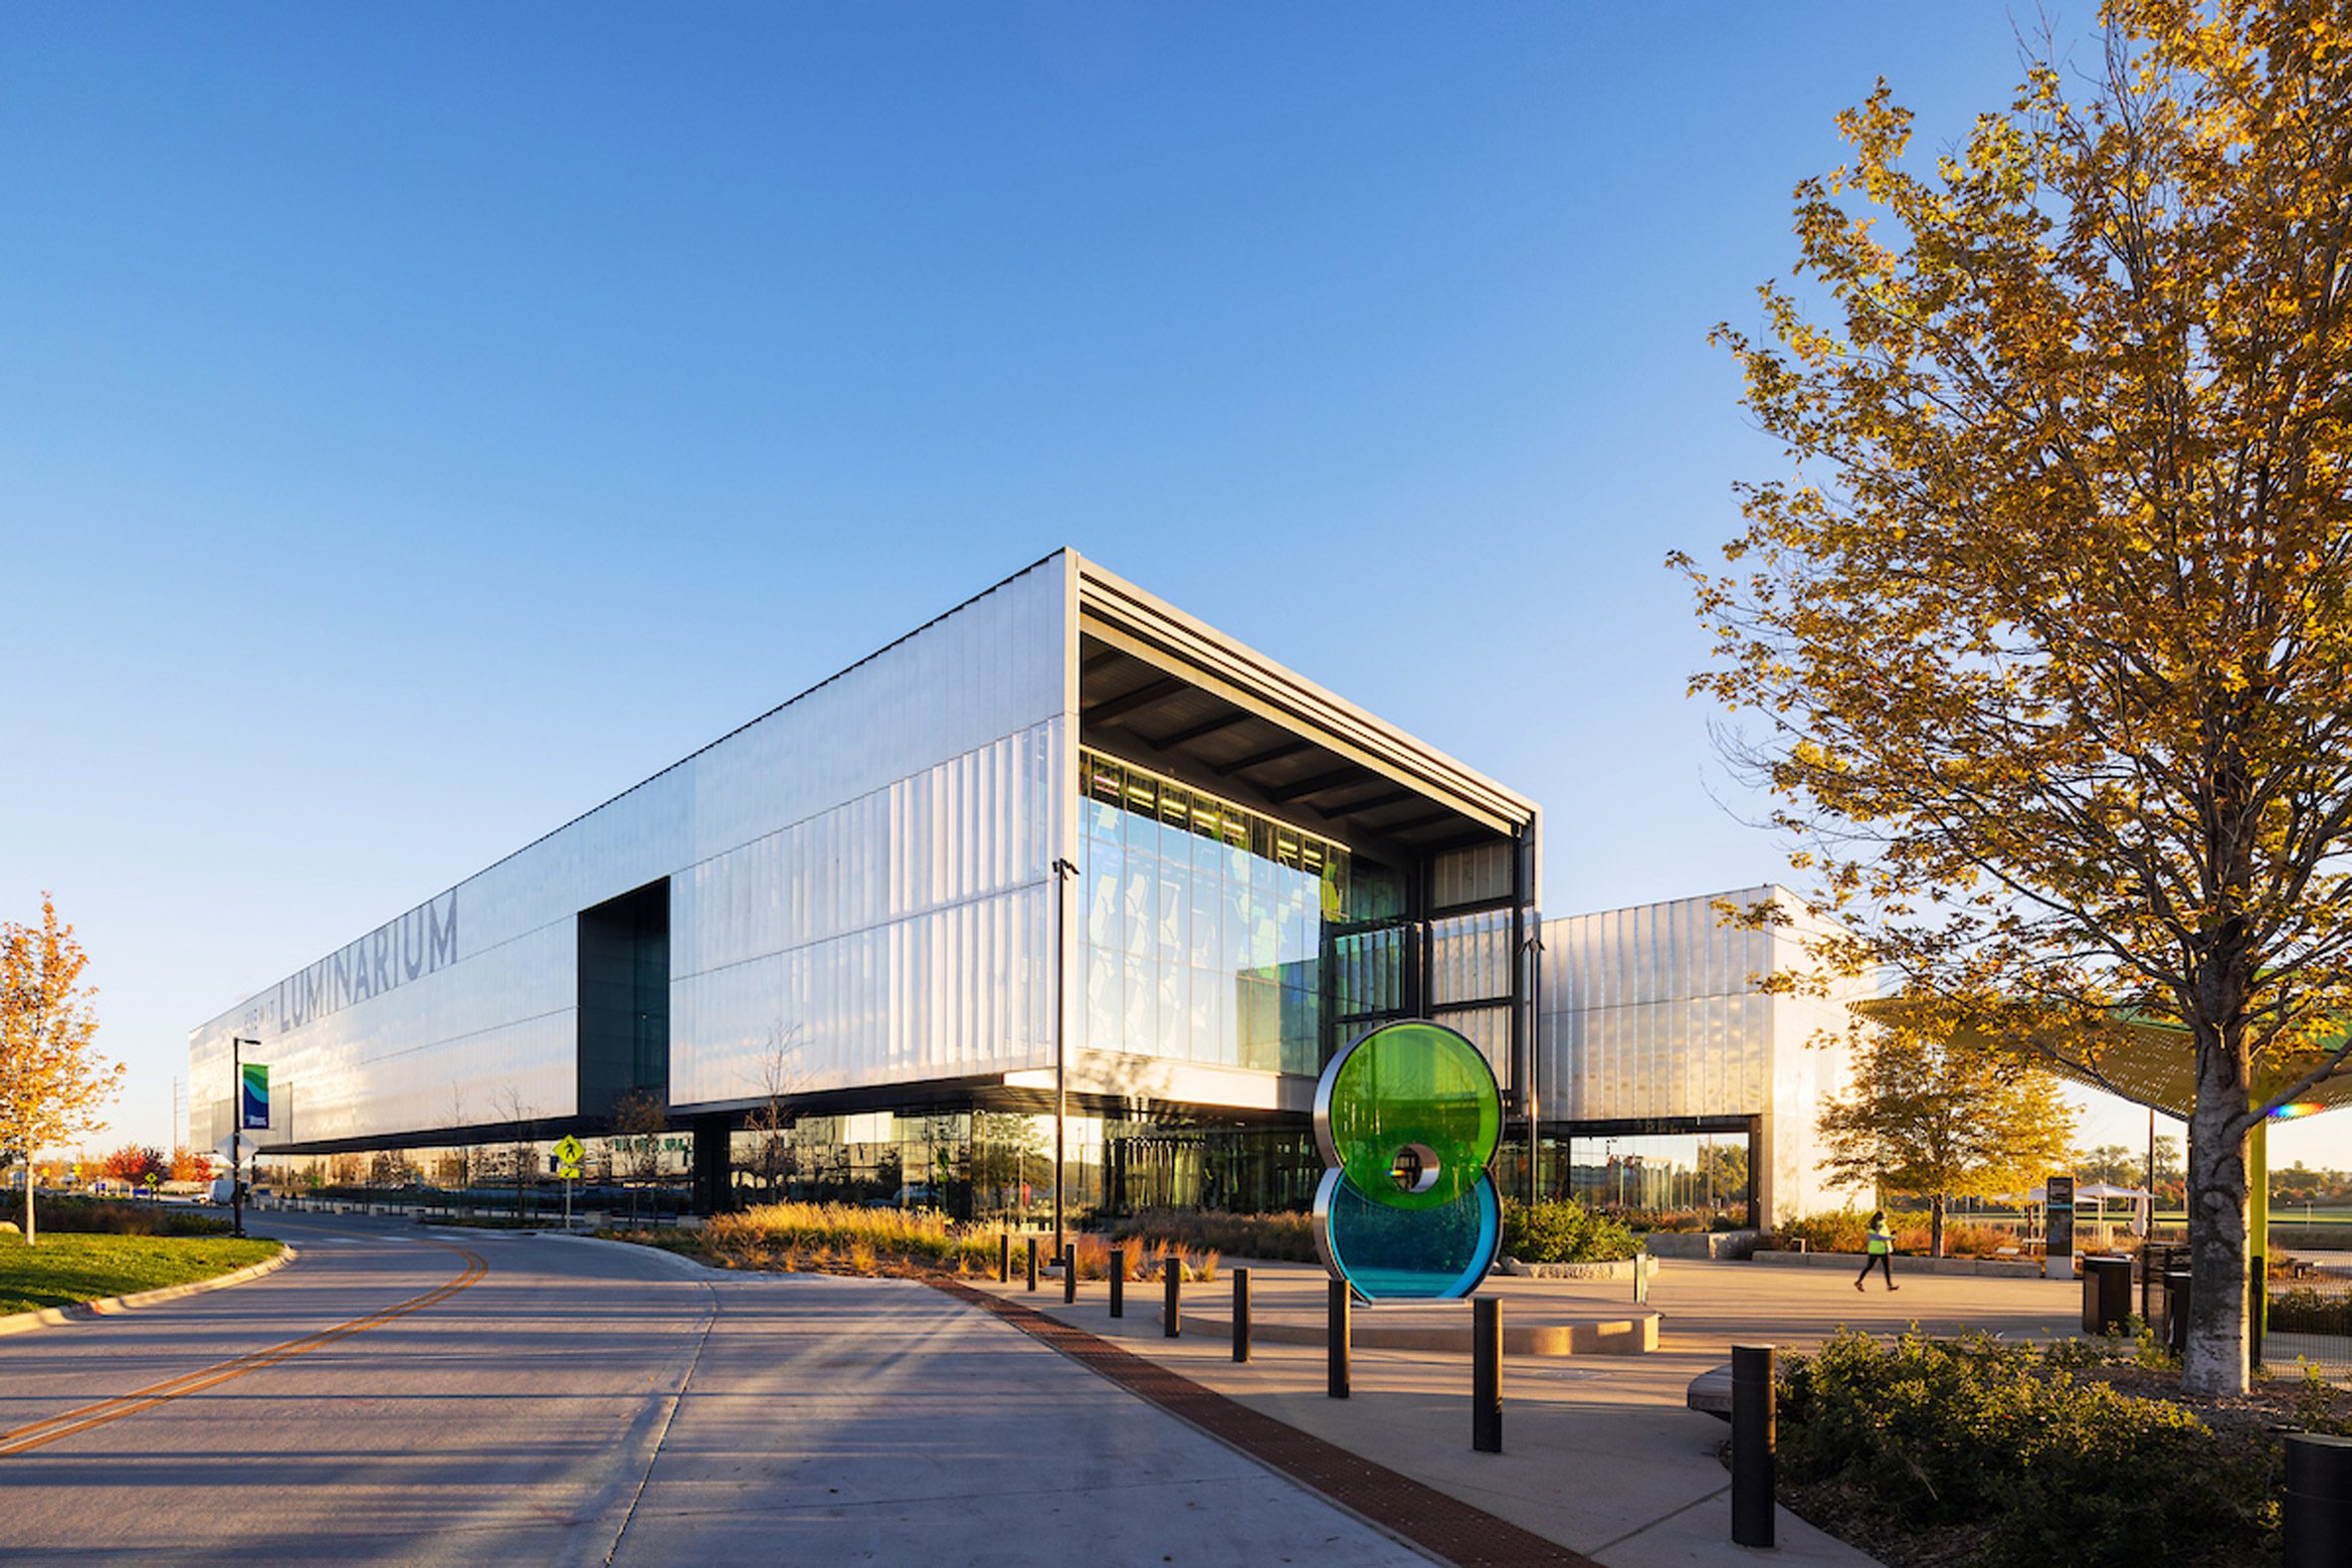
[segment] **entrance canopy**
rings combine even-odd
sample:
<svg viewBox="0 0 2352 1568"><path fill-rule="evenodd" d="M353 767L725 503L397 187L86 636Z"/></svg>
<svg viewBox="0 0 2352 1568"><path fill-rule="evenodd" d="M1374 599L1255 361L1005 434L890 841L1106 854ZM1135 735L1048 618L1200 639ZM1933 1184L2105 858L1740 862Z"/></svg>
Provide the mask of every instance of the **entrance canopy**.
<svg viewBox="0 0 2352 1568"><path fill-rule="evenodd" d="M1877 998L1854 1004L1864 1017L1898 1028L1907 1025L1955 1043L1991 1053L2025 1058L2065 1078L2187 1121L2196 1100L2195 1054L2189 1030L2176 1024L2118 1017L2096 1042L2084 1043L2076 1032L2055 1025L1989 1032L1972 1027L1947 1029L1940 1020L1931 1029L1922 1016L1926 1010L1899 998ZM2352 1105L2352 1075L2340 1075L2325 1080L2270 1113L2272 1121L2296 1119ZM2287 1088L2315 1064L2308 1054L2281 1061L2267 1053L2254 1059L2251 1098L2265 1103Z"/></svg>

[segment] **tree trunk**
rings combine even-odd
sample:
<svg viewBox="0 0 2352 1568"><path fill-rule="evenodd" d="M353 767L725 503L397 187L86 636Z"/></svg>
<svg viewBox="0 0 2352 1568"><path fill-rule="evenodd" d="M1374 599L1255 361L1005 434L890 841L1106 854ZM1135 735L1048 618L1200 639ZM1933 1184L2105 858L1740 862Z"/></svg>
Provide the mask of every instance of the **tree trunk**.
<svg viewBox="0 0 2352 1568"><path fill-rule="evenodd" d="M25 1216L23 1229L25 1245L29 1247L36 1244L35 1210L34 1195L35 1173L32 1161L28 1157L24 1171L24 1204Z"/></svg>
<svg viewBox="0 0 2352 1568"><path fill-rule="evenodd" d="M2198 1395L2244 1395L2250 1380L2247 1337L2248 1275L2247 1268L2248 1176L2245 1155L2248 1102L2245 1078L2231 1053L2217 1042L2199 1042L2198 1091L2188 1130L2187 1213L2192 1257L2191 1300L2182 1388Z"/></svg>
<svg viewBox="0 0 2352 1568"><path fill-rule="evenodd" d="M1947 1198L1945 1194L1939 1192L1933 1195L1931 1202L1931 1236L1930 1257L1938 1259L1945 1257L1945 1222Z"/></svg>

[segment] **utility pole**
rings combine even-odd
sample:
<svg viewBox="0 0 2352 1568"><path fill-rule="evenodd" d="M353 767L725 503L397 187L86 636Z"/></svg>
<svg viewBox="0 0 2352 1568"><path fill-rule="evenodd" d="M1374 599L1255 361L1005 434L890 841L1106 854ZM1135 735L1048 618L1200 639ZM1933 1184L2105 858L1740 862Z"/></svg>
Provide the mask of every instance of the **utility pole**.
<svg viewBox="0 0 2352 1568"><path fill-rule="evenodd" d="M1057 858L1053 863L1056 901L1054 1006L1055 1010L1055 1161L1053 1199L1056 1256L1064 1258L1067 1266L1065 1183L1067 1103L1066 1024L1067 1020L1066 934L1069 880L1077 875L1078 867L1066 858Z"/></svg>

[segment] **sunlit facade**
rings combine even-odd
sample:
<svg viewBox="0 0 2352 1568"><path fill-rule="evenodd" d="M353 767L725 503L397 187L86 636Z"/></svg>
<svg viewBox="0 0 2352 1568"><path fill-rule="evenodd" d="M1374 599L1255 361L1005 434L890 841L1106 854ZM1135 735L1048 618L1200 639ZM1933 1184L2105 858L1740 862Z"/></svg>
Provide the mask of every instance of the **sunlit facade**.
<svg viewBox="0 0 2352 1568"><path fill-rule="evenodd" d="M1067 550L1036 563L654 777L287 977L190 1034L196 1128L228 1137L231 1040L272 1071L272 1126L255 1135L273 1168L306 1180L526 1181L547 1141L568 1131L590 1139L592 1177L676 1179L703 1209L762 1194L931 1202L960 1213L1032 1212L1049 1201L1056 1083L1068 1086L1069 1196L1080 1211L1171 1204L1275 1207L1303 1202L1318 1165L1305 1129L1314 1075L1352 1034L1391 1017L1434 1014L1475 1039L1508 1086L1526 1077L1539 839L1533 804Z"/></svg>
<svg viewBox="0 0 2352 1568"><path fill-rule="evenodd" d="M1805 944L1828 931L1787 889L1764 885L1545 921L1540 1060L1547 1185L1645 1221L1684 1224L1761 1223L1849 1204L1854 1195L1826 1180L1816 1131L1820 1106L1849 1083L1848 1003L1868 993L1859 982L1816 996L1810 988L1775 995L1761 982L1812 968ZM1751 925L1727 915L1771 900L1785 912L1784 922Z"/></svg>

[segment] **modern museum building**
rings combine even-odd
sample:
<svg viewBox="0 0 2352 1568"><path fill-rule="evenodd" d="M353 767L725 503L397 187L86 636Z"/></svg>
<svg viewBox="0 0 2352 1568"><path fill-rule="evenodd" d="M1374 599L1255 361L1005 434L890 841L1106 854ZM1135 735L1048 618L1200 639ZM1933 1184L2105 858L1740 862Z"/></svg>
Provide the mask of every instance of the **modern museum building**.
<svg viewBox="0 0 2352 1568"><path fill-rule="evenodd" d="M1069 1207L1080 1214L1156 1207L1305 1208L1322 1173L1310 1115L1319 1070L1354 1036L1393 1018L1434 1017L1485 1052L1506 1094L1500 1188L1524 1195L1530 1110L1542 1128L1540 1189L1698 1224L1762 1221L1836 1202L1816 1167L1815 1108L1844 1082L1843 1000L1766 993L1759 977L1804 964L1809 916L1746 927L1725 912L1786 894L1773 886L1541 921L1539 811L1528 800L1080 557L1051 555L623 794L289 976L191 1033L192 1140L221 1148L229 1139L233 1054L269 1069L268 1126L251 1136L273 1178L299 1183L485 1185L539 1172L555 1139L582 1138L589 1180L654 1182L702 1212L765 1196L931 1205L961 1216L1037 1215L1051 1205L1059 1102Z"/></svg>
<svg viewBox="0 0 2352 1568"><path fill-rule="evenodd" d="M1318 1070L1353 1035L1388 1019L1431 1016L1486 1051L1520 1118L1533 1033L1540 819L1533 803L1069 550L1059 551L191 1032L192 1134L216 1146L230 1138L232 1055L269 1068L269 1127L251 1135L279 1180L470 1181L569 1132L609 1160L608 1134L658 1117L664 1163L703 1210L758 1193L934 1203L962 1215L1016 1212L1048 1204L1057 1088L1067 1092L1068 1200L1077 1212L1169 1204L1254 1209L1306 1205L1321 1170L1308 1123Z"/></svg>

